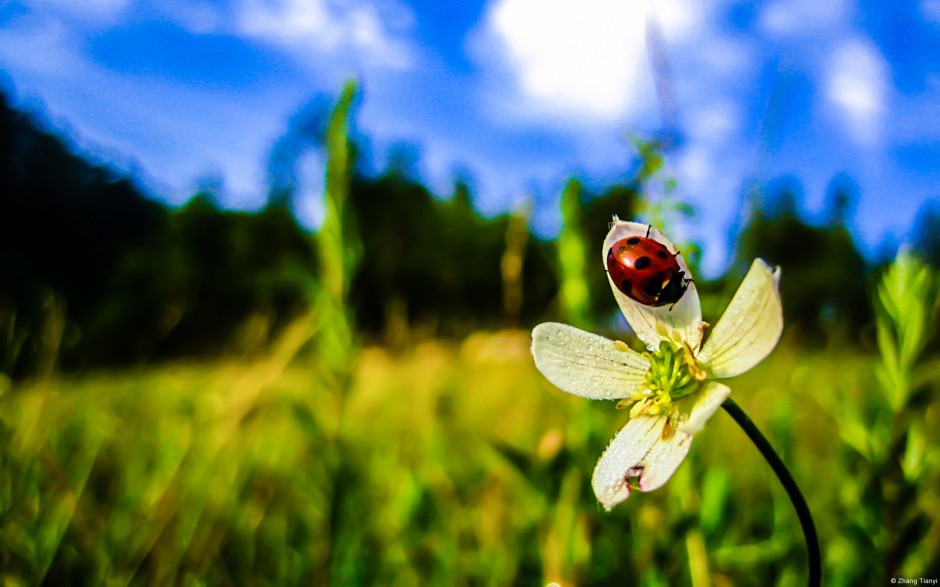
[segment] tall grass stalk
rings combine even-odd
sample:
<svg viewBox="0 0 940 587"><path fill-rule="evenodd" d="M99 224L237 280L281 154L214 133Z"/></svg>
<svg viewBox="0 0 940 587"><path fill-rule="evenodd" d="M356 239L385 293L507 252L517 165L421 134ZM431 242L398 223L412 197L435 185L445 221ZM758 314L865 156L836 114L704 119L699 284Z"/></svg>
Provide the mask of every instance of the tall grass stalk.
<svg viewBox="0 0 940 587"><path fill-rule="evenodd" d="M356 91L356 82L348 81L330 117L326 140L327 157L324 200L325 214L323 225L315 236L320 261L322 285L317 295L313 310L315 325L316 355L313 359L320 373L321 381L331 400L336 417L327 433L327 444L319 457L327 476L324 533L325 537L318 552L321 556L315 567L314 583L327 585L332 581L342 581L344 543L353 538L348 531L356 531L345 498L348 483L360 473L352 466L344 436L346 406L358 351L354 338L354 325L347 301L350 284L361 253L361 246L348 207L352 161L349 127Z"/></svg>
<svg viewBox="0 0 940 587"><path fill-rule="evenodd" d="M561 210L563 225L562 231L558 239L558 261L560 265L560 299L562 312L566 322L581 328L590 327L590 299L586 276L587 247L581 221L582 191L581 183L576 179L570 179L562 193Z"/></svg>
<svg viewBox="0 0 940 587"><path fill-rule="evenodd" d="M317 327L317 353L331 377L336 378L335 384L345 387L355 355L353 325L347 302L350 283L361 253L361 245L355 233L351 215L347 208L352 161L349 134L349 121L356 92L356 82L347 82L330 118L326 138L327 156L324 201L325 214L323 223L315 238L321 268L320 272L321 286L316 297L313 312Z"/></svg>
<svg viewBox="0 0 940 587"><path fill-rule="evenodd" d="M505 248L500 261L501 276L503 291L503 310L506 323L511 326L519 326L519 318L523 301L523 271L526 248L529 240L529 227L530 207L527 200L508 216L505 239Z"/></svg>

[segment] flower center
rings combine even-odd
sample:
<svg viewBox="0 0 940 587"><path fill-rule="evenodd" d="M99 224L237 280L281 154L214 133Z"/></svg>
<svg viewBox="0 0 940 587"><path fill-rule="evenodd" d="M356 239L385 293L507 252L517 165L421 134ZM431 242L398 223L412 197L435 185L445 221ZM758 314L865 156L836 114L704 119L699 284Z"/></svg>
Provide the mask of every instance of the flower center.
<svg viewBox="0 0 940 587"><path fill-rule="evenodd" d="M649 361L650 367L641 386L618 404L617 408L624 408L632 404L630 411L630 418L643 414L656 415L663 413L667 415L667 428L672 427L677 415L677 409L672 401L693 393L698 387L700 381L704 378L704 374L698 366L691 350L684 346L679 346L664 340L657 351L643 354ZM664 436L671 433L669 429L664 429Z"/></svg>
<svg viewBox="0 0 940 587"><path fill-rule="evenodd" d="M697 367L694 358L686 348L674 346L666 341L662 341L659 350L653 353L644 353L650 362L650 369L646 372L645 384L653 394L659 394L679 398L694 392L699 382L693 373L693 368Z"/></svg>

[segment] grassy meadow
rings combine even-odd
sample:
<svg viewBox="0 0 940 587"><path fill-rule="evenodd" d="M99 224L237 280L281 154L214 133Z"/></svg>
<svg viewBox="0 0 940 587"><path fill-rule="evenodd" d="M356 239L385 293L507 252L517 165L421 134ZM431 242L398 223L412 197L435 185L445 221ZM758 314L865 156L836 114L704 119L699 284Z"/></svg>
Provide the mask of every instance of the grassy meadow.
<svg viewBox="0 0 940 587"><path fill-rule="evenodd" d="M718 414L696 439L689 458L661 491L635 495L608 515L597 506L589 484L594 462L627 415L609 402L594 402L563 394L545 381L532 364L526 330L479 332L460 342L432 340L401 349L365 348L356 356L349 389L338 392L301 348L310 331L298 323L265 359L173 366L33 381L6 392L0 401L3 444L0 496L4 585L55 584L54 577L72 576L89 585L613 585L800 585L805 579L805 550L791 505L754 447L726 414ZM936 572L940 547L937 433L940 408L934 396L915 416L925 432L914 485L895 478L881 451L891 451L890 440L875 433L893 427L876 376L879 358L836 349L805 350L786 339L767 361L731 383L736 396L788 462L814 511L823 547L826 585L879 584L894 541L902 540L897 569L900 577L920 577ZM888 512L899 518L888 528Z"/></svg>

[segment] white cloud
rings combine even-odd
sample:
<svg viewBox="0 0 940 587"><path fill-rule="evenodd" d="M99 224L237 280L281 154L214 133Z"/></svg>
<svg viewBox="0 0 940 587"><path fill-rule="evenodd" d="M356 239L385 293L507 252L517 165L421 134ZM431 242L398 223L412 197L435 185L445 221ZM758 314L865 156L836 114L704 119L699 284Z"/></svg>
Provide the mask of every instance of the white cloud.
<svg viewBox="0 0 940 587"><path fill-rule="evenodd" d="M858 144L867 146L872 145L879 139L887 92L888 78L888 68L884 58L870 42L858 39L853 39L844 42L834 50L828 61L825 73L825 95L833 107L848 136Z"/></svg>
<svg viewBox="0 0 940 587"><path fill-rule="evenodd" d="M97 21L110 22L120 15L129 4L129 0L29 0L23 3L38 12L59 12L71 17L75 17L88 21Z"/></svg>
<svg viewBox="0 0 940 587"><path fill-rule="evenodd" d="M294 212L301 224L311 228L319 228L323 221L325 213L325 203L324 198L326 158L323 153L316 150L307 150L297 163L298 167L298 181L299 191L294 202Z"/></svg>
<svg viewBox="0 0 940 587"><path fill-rule="evenodd" d="M601 0L572 1L493 0L470 46L487 73L499 68L505 77L487 79L490 102L486 104L489 113L498 115L497 122L520 121L561 125L576 152L570 160L554 163L554 169L507 170L504 176L560 179L575 169L592 177L615 178L626 170L630 151L622 139L622 127L643 133L655 131L661 125L647 43L647 15L654 10L670 72L667 81L677 110L677 121L684 142L668 156L669 172L679 180L679 197L699 208L696 226L725 226L733 216L743 180L753 170L752 151L756 136L744 126L750 93L760 80L762 51L723 27L729 4L726 0L668 1L652 5L640 0L609 2ZM726 266L729 254L722 239L711 239L705 249L706 272L713 275ZM696 228L700 239L713 228ZM536 217L541 226L555 227L543 218Z"/></svg>
<svg viewBox="0 0 940 587"><path fill-rule="evenodd" d="M932 21L936 23L940 23L940 0L922 0L921 5L921 10L925 19Z"/></svg>
<svg viewBox="0 0 940 587"><path fill-rule="evenodd" d="M691 112L688 118L689 133L693 139L710 144L724 144L735 139L740 130L739 126L740 116L734 102L730 100L718 100L703 104Z"/></svg>
<svg viewBox="0 0 940 587"><path fill-rule="evenodd" d="M209 34L221 30L223 23L223 7L211 0L163 0L159 6L162 14L173 20L192 34Z"/></svg>
<svg viewBox="0 0 940 587"><path fill-rule="evenodd" d="M32 21L23 26L0 29L0 55L5 67L14 66L36 75L63 78L75 78L83 72L85 63L75 50L76 41L63 24L55 20L45 18L41 21Z"/></svg>
<svg viewBox="0 0 940 587"><path fill-rule="evenodd" d="M831 30L847 21L849 14L849 8L846 0L778 0L765 6L760 15L759 25L765 31L778 36L799 34L809 32Z"/></svg>
<svg viewBox="0 0 940 587"><path fill-rule="evenodd" d="M698 22L696 5L679 0L660 1L654 10L645 2L624 2L620 0L494 0L487 9L482 27L473 40L475 49L487 67L501 70L507 75L510 88L518 100L504 94L499 97L521 114L585 122L591 120L610 121L635 112L651 100L652 90L646 41L647 17L654 14L665 36L669 40L693 29Z"/></svg>
<svg viewBox="0 0 940 587"><path fill-rule="evenodd" d="M413 13L406 6L390 0L385 2L324 0L243 0L233 5L235 32L301 51L313 49L330 54L350 53L371 64L397 68L408 68L414 60L413 51L407 36L414 23Z"/></svg>

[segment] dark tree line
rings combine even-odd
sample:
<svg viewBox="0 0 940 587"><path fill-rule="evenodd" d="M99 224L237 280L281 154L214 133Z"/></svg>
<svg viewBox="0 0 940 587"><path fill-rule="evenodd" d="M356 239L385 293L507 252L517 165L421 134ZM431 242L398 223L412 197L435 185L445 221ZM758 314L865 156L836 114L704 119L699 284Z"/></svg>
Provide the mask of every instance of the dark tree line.
<svg viewBox="0 0 940 587"><path fill-rule="evenodd" d="M17 377L56 367L71 369L132 364L187 356L202 357L262 350L278 331L308 309L317 285L317 258L312 237L296 220L291 210L291 168L282 166L266 207L254 213L221 210L211 193L199 193L184 207L172 210L149 199L132 180L87 160L28 115L16 111L0 97L0 371ZM396 164L378 174L357 171L351 179L349 206L362 255L351 289L352 310L361 336L387 342L407 332L458 337L475 329L515 325L527 326L548 318L559 318L556 244L517 233L526 225L508 214L485 219L473 208L471 188L458 180L452 193L440 198ZM785 188L752 197L749 221L737 231L736 260L725 278L700 285L705 296L726 297L751 258L759 256L784 267L783 296L788 324L808 339L823 339L835 331L853 340L871 319L866 285L870 272L845 226L851 194L834 190L829 218L816 226L801 218L793 191ZM643 176L594 194L580 192L580 230L587 243L601 242L612 214L627 218L638 211ZM923 252L937 263L939 212L927 206L914 233ZM616 311L602 271L588 272L591 309L600 322ZM506 310L506 288L522 293L517 310ZM518 275L506 269L510 252L522 263ZM597 250L587 250L586 267L599 266ZM306 121L301 131L316 135L316 124ZM297 144L317 145L314 137Z"/></svg>
<svg viewBox="0 0 940 587"><path fill-rule="evenodd" d="M736 241L736 258L732 275L742 275L754 257L761 257L782 268L783 276L780 287L786 322L807 342L823 344L832 339L855 341L863 334L872 317L869 295L872 268L868 267L846 226L853 196L845 186L835 182L831 188L823 222L819 225L810 224L801 217L795 187L788 184L771 187L767 194L755 193L751 200L751 211L748 222L741 229Z"/></svg>

